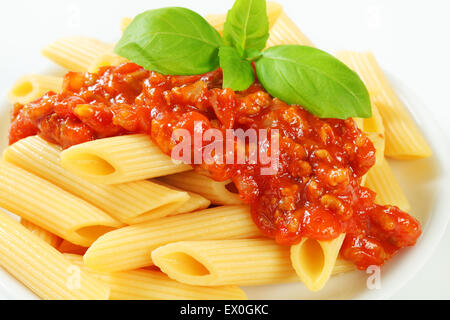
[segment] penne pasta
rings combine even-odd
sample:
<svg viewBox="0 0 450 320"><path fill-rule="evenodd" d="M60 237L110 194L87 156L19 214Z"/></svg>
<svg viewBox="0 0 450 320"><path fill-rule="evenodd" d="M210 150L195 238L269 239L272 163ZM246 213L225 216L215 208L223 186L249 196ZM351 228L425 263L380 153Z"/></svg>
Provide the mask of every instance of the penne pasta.
<svg viewBox="0 0 450 320"><path fill-rule="evenodd" d="M372 98L379 110L383 120L386 131L386 148L385 152L386 156L397 159L425 158L432 155L432 151L413 119L400 99L395 92L375 59L374 55L370 52L362 53L346 51L337 53L337 57L355 71L359 75L366 85Z"/></svg>
<svg viewBox="0 0 450 320"><path fill-rule="evenodd" d="M369 118L361 118L362 123L362 127L365 133L366 132L374 132L379 133L384 135L385 133L385 127L383 121L383 119L375 102L371 98L372 116Z"/></svg>
<svg viewBox="0 0 450 320"><path fill-rule="evenodd" d="M96 58L105 53L112 51L114 45L105 43L96 39L84 37L69 37L57 40L42 50L42 54L46 57L62 67L71 71L80 72L86 72Z"/></svg>
<svg viewBox="0 0 450 320"><path fill-rule="evenodd" d="M180 214L192 212L208 208L211 204L209 200L202 196L195 193L189 192L188 191L189 198L190 196L189 200L183 203L182 206L177 209L174 215L176 214Z"/></svg>
<svg viewBox="0 0 450 320"><path fill-rule="evenodd" d="M303 238L300 243L291 246L290 253L290 258L292 265L298 276L308 289L315 291L322 289L332 274L339 254L340 249L345 238L345 233L335 239L330 241L319 241L308 238Z"/></svg>
<svg viewBox="0 0 450 320"><path fill-rule="evenodd" d="M62 240L61 238L52 233L51 233L44 229L24 219L21 219L20 223L32 233L53 247L56 248L61 244Z"/></svg>
<svg viewBox="0 0 450 320"><path fill-rule="evenodd" d="M179 209L191 199L187 192L176 190L151 181L144 180L115 185L107 185L91 183L83 179L63 168L60 163L61 148L44 140L36 135L21 140L8 147L2 155L5 160L49 181L61 188L91 203L117 219L128 224L155 219L168 215L179 213Z"/></svg>
<svg viewBox="0 0 450 320"><path fill-rule="evenodd" d="M108 299L109 295L109 287L96 279L73 264L54 248L42 239L32 233L19 223L0 211L0 265L37 295L43 299Z"/></svg>
<svg viewBox="0 0 450 320"><path fill-rule="evenodd" d="M159 180L183 190L187 190L201 195L209 200L214 204L225 205L237 205L242 204L242 200L239 197L238 193L230 191L236 189L233 182L229 180L221 182L216 181L206 176L197 173L193 171L185 172L162 177L159 178Z"/></svg>
<svg viewBox="0 0 450 320"><path fill-rule="evenodd" d="M314 46L312 42L306 37L292 20L288 16L285 12L282 12L271 29L269 38L267 42L267 47L277 46L278 45L295 44L309 46Z"/></svg>
<svg viewBox="0 0 450 320"><path fill-rule="evenodd" d="M50 91L58 93L62 88L63 78L54 76L34 75L27 75L20 78L13 86L8 95L8 101L12 104L18 103L22 104L26 104L30 102L34 101L40 98L45 94Z"/></svg>
<svg viewBox="0 0 450 320"><path fill-rule="evenodd" d="M239 240L182 241L168 244L157 249L152 252L152 260L159 268L171 278L180 282L192 285L208 286L229 285L256 285L295 281L296 275L289 258L289 247L279 245L270 239L242 239Z"/></svg>
<svg viewBox="0 0 450 320"><path fill-rule="evenodd" d="M175 242L160 247L152 252L152 258L156 266L173 279L186 284L206 286L227 285L255 285L298 281L299 279L290 260L291 250L289 246L280 246L270 239L237 239L235 240L220 240L188 241ZM331 274L345 272L351 270L355 267L347 262L335 259L327 265L328 278ZM311 252L300 250L300 255L311 262L317 252ZM343 238L339 238L336 243L342 243Z"/></svg>
<svg viewBox="0 0 450 320"><path fill-rule="evenodd" d="M128 226L105 234L92 244L84 256L85 264L92 269L105 272L111 272L135 269L152 265L151 252L155 249L168 243L185 240L204 239L221 239L254 238L261 236L261 233L252 220L248 206L222 206L192 213L168 217L142 224Z"/></svg>
<svg viewBox="0 0 450 320"><path fill-rule="evenodd" d="M86 202L59 188L45 180L9 163L3 162L0 165L0 206L12 212L50 232L74 243L79 245L88 246L100 235L115 228L122 226L120 222L112 218L102 211Z"/></svg>
<svg viewBox="0 0 450 320"><path fill-rule="evenodd" d="M386 159L379 163L379 164L371 168L367 174L367 178L364 185L377 193L376 203L384 205L395 205L407 213L410 209L410 205L408 200L404 193Z"/></svg>
<svg viewBox="0 0 450 320"><path fill-rule="evenodd" d="M170 216L175 215L187 213L199 210L208 208L211 203L209 200L197 194L187 192L188 198L186 201L176 203L163 206L152 212L148 214L144 214L136 217L127 222L131 225L144 223L161 218Z"/></svg>
<svg viewBox="0 0 450 320"><path fill-rule="evenodd" d="M88 273L105 283L107 283L111 290L110 299L113 300L214 300L238 300L247 299L246 295L239 287L235 286L207 287L201 286L190 286L173 280L163 273L159 271L147 270L136 270L112 273L102 273L94 271L84 266L82 256L70 254L67 254L66 257L75 264L80 267Z"/></svg>
<svg viewBox="0 0 450 320"><path fill-rule="evenodd" d="M191 166L184 164L176 164L153 143L148 135L140 134L135 134L102 139L92 141L73 146L65 150L61 153L61 163L63 167L77 175L87 180L95 183L110 184L115 184L147 179L185 171L192 170Z"/></svg>

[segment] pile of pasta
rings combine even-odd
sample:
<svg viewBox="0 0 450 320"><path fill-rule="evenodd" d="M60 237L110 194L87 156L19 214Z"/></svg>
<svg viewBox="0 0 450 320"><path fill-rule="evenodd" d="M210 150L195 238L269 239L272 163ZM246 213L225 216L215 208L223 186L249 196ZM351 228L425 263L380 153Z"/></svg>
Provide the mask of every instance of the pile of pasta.
<svg viewBox="0 0 450 320"><path fill-rule="evenodd" d="M332 241L318 241L306 238L292 247L277 245L273 240L264 238L251 219L249 209L232 190L231 181L217 182L195 173L189 165L175 163L158 149L146 135L135 134L103 139L77 145L65 150L36 136L21 140L5 149L0 166L0 206L21 218L20 223L5 213L0 213L0 265L42 298L47 299L246 299L246 294L237 286L242 286L301 281L311 290L320 290L333 274L354 270L353 266L338 257L345 234ZM381 204L393 204L408 212L410 206L386 159L413 159L431 156L431 150L404 106L394 91L371 53L339 52L337 56L360 75L371 94L373 117L368 119L355 119L361 129L369 135L377 150L376 164L363 179L363 183L377 193L377 201ZM89 38L72 37L59 40L44 49L42 54L70 71L95 72L100 66L117 65L127 60L113 53L113 45ZM9 95L10 103L29 103L49 91L59 92L63 78L46 75L26 75L15 84ZM290 44L313 45L276 3L268 3L268 13L271 27L269 45ZM226 15L211 15L206 19L221 32ZM122 29L132 20L126 17L122 22Z"/></svg>

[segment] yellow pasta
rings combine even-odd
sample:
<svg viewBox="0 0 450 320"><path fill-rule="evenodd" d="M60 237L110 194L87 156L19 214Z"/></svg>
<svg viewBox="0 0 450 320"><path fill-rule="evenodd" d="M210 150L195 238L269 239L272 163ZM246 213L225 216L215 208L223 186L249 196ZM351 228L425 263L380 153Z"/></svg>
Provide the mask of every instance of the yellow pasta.
<svg viewBox="0 0 450 320"><path fill-rule="evenodd" d="M96 39L84 37L70 37L57 40L42 50L43 55L57 64L71 71L82 72L86 72L96 58L105 53L112 51L114 45L105 43Z"/></svg>
<svg viewBox="0 0 450 320"><path fill-rule="evenodd" d="M124 17L121 21L120 28L123 33L127 27L128 27L131 22L132 22L133 18L129 17Z"/></svg>
<svg viewBox="0 0 450 320"><path fill-rule="evenodd" d="M114 184L147 179L190 170L193 168L188 165L175 163L169 156L165 154L153 143L148 135L142 134L135 134L95 140L77 145L65 150L61 153L61 163L63 167L77 175L87 180L95 183L110 184Z"/></svg>
<svg viewBox="0 0 450 320"><path fill-rule="evenodd" d="M84 270L103 282L108 284L111 290L110 299L115 300L224 300L222 299L241 300L247 298L245 294L239 287L235 286L207 287L186 285L173 280L163 273L159 271L145 270L136 270L112 273L101 273L85 267L81 256L69 254L66 257L75 264L83 268Z"/></svg>
<svg viewBox="0 0 450 320"><path fill-rule="evenodd" d="M105 285L73 264L54 248L46 242L26 229L25 227L5 214L0 212L0 265L31 290L37 295L43 299L108 299L109 295L109 287Z"/></svg>
<svg viewBox="0 0 450 320"><path fill-rule="evenodd" d="M397 206L404 211L409 212L410 210L410 204L396 178L386 159L382 159L384 160L378 165L371 168L367 174L367 178L364 185L377 193L376 203L383 205L393 205Z"/></svg>
<svg viewBox="0 0 450 320"><path fill-rule="evenodd" d="M18 103L25 104L36 100L40 98L45 94L50 91L56 92L56 93L60 92L62 88L63 78L54 76L34 75L27 75L20 78L13 86L8 95L8 101L12 104Z"/></svg>
<svg viewBox="0 0 450 320"><path fill-rule="evenodd" d="M102 211L86 202L59 188L45 180L9 163L3 162L0 165L0 206L12 212L50 232L78 245L88 246L100 235L115 228L122 226L120 222L112 218Z"/></svg>
<svg viewBox="0 0 450 320"><path fill-rule="evenodd" d="M21 219L21 224L26 228L32 233L53 247L56 248L61 244L62 240L61 238L52 233L51 233L44 229L24 219Z"/></svg>
<svg viewBox="0 0 450 320"><path fill-rule="evenodd" d="M243 204L237 192L229 191L236 188L231 180L220 182L215 181L208 177L197 173L193 171L180 173L159 178L159 180L173 186L199 194L208 199L214 204L227 205L234 205Z"/></svg>
<svg viewBox="0 0 450 320"><path fill-rule="evenodd" d="M192 285L208 286L227 285L255 285L293 281L297 278L289 258L289 247L276 244L272 239L241 239L235 240L183 241L168 244L157 249L152 252L152 259L156 265L171 278L180 282Z"/></svg>
<svg viewBox="0 0 450 320"><path fill-rule="evenodd" d="M127 59L120 56L112 52L109 52L102 54L97 57L93 60L89 66L87 71L92 73L96 73L98 72L100 67L111 66L117 66L123 63L128 62L129 62Z"/></svg>
<svg viewBox="0 0 450 320"><path fill-rule="evenodd" d="M282 246L277 244L271 239L242 239L230 240L219 240L185 241L171 243L160 247L152 252L152 258L156 266L173 279L186 284L206 286L227 285L255 285L285 282L291 282L299 280L290 258L292 250L289 246ZM327 276L352 270L354 266L347 262L336 258L343 238L339 238L336 242L337 252L330 245L329 249L324 244L324 250L330 250L327 268ZM305 258L307 254L300 250ZM324 284L329 278L323 278ZM336 257L332 260L334 253ZM309 259L314 258L309 255Z"/></svg>
<svg viewBox="0 0 450 320"><path fill-rule="evenodd" d="M188 201L184 202L181 207L180 207L176 210L175 214L180 214L192 212L208 208L211 204L209 200L202 196L195 193L189 192L188 193L189 197L190 197Z"/></svg>
<svg viewBox="0 0 450 320"><path fill-rule="evenodd" d="M200 239L221 239L254 238L261 236L261 233L252 220L248 206L223 206L181 215L167 217L146 223L126 227L107 233L95 241L85 254L84 259L87 266L95 270L106 272L110 272L134 269L152 265L151 252L160 246L176 241Z"/></svg>
<svg viewBox="0 0 450 320"><path fill-rule="evenodd" d="M308 289L315 291L322 289L332 274L339 254L340 249L345 238L345 233L335 239L330 241L319 241L307 238L303 238L300 243L291 246L290 253L290 258L292 265L298 276Z"/></svg>
<svg viewBox="0 0 450 320"><path fill-rule="evenodd" d="M384 126L383 119L375 102L371 98L371 104L372 116L369 118L362 118L362 127L365 132L374 132L382 134L385 134L385 128Z"/></svg>
<svg viewBox="0 0 450 320"><path fill-rule="evenodd" d="M373 54L369 52L363 53L344 51L337 53L337 57L345 63L359 75L365 83L373 100L378 108L383 119L386 132L386 148L385 152L386 156L397 159L401 159L424 158L432 155L431 149L404 105L393 89L377 62Z"/></svg>
<svg viewBox="0 0 450 320"><path fill-rule="evenodd" d="M8 147L2 155L5 160L47 180L61 188L91 203L122 222L129 224L159 218L166 215L179 213L178 211L190 198L189 194L157 183L145 180L115 185L107 185L91 183L83 179L63 168L60 163L60 155L62 150L59 146L52 144L37 136L33 136L21 140Z"/></svg>
<svg viewBox="0 0 450 320"><path fill-rule="evenodd" d="M267 42L267 47L273 47L271 46L290 44L295 44L309 46L314 46L312 42L306 37L292 20L288 16L285 12L282 12L271 29L269 38Z"/></svg>
<svg viewBox="0 0 450 320"><path fill-rule="evenodd" d="M187 213L199 210L208 208L210 206L211 202L207 199L195 193L187 192L188 198L186 201L180 202L175 203L160 207L156 210L148 214L141 215L129 220L128 224L138 224L147 222L161 218L169 216Z"/></svg>
<svg viewBox="0 0 450 320"><path fill-rule="evenodd" d="M267 14L269 22L269 28L271 28L275 24L283 10L282 6L279 4L275 2L268 1L266 4ZM216 29L221 33L222 33L224 24L227 16L227 14L210 14L205 16L205 19Z"/></svg>

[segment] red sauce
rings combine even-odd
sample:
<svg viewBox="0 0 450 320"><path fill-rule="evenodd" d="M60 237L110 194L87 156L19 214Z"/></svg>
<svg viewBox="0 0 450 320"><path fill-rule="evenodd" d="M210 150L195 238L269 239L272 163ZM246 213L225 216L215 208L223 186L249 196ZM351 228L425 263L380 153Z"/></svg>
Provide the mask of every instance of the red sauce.
<svg viewBox="0 0 450 320"><path fill-rule="evenodd" d="M10 144L35 133L65 148L99 138L134 133L150 134L153 141L168 155L177 142L172 139L173 129L184 128L193 133L194 121L200 121L203 129L214 128L223 130L230 128L279 129L280 158L277 175L260 175L261 164L196 164L196 171L221 181L232 179L242 199L251 205L253 219L264 235L273 238L280 244L296 244L303 236L326 241L346 232L346 237L341 252L342 257L355 263L362 270L371 265L381 265L402 247L414 245L421 232L419 222L395 206L382 206L374 203L375 193L360 185L361 177L375 164L375 149L371 142L356 126L353 120L319 119L299 106L288 105L266 93L258 82L242 93L222 88L222 75L220 70L197 76L165 76L145 70L130 62L117 67L102 67L98 74L68 72L65 78L62 93L58 94L50 92L37 101L25 105L15 104L10 132Z"/></svg>

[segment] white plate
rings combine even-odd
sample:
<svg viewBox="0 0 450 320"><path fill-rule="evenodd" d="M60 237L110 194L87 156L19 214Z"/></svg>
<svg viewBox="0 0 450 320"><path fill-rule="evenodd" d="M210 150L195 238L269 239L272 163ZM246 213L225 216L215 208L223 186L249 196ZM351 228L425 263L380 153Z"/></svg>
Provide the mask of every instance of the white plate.
<svg viewBox="0 0 450 320"><path fill-rule="evenodd" d="M410 202L413 209L411 213L421 221L423 228L423 233L418 242L414 247L403 250L381 269L381 288L369 290L365 284L370 275L361 271L357 271L339 275L332 278L323 290L315 293L310 292L300 283L264 286L248 287L244 288L250 299L373 299L388 298L409 281L428 259L439 242L445 230L450 214L450 197L449 186L444 183L450 180L450 164L445 160L449 159L450 153L447 142L440 129L436 127L436 121L430 118L430 113L423 102L418 99L411 90L406 87L394 77L390 76L391 82L413 115L434 152L434 156L429 159L410 161L391 161L394 171ZM0 269L0 298L11 299L36 299L33 294L4 271ZM10 105L3 101L0 105L0 151L6 147ZM0 88L2 92L6 88Z"/></svg>

